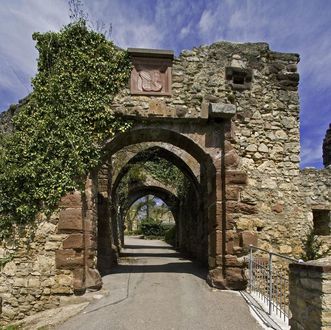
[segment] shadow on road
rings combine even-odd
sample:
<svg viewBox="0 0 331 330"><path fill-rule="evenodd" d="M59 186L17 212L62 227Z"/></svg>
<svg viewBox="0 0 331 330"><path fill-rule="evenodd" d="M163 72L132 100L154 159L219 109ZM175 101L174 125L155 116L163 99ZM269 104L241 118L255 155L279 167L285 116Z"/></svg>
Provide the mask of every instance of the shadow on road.
<svg viewBox="0 0 331 330"><path fill-rule="evenodd" d="M154 245L156 246L148 245L149 246L143 245L137 245L125 244L124 248L127 249L147 249L145 248L152 249L168 249L168 250L172 248L168 246L160 246Z"/></svg>
<svg viewBox="0 0 331 330"><path fill-rule="evenodd" d="M202 279L206 279L207 275L207 270L200 265L193 262L189 262L185 261L186 262L181 262L169 263L157 265L150 265L128 264L120 264L114 267L111 273L113 274L118 273L184 273L191 274L198 277Z"/></svg>
<svg viewBox="0 0 331 330"><path fill-rule="evenodd" d="M130 258L146 257L163 258L161 257L172 258L182 258L182 256L179 252L167 253L147 253L141 252L143 253L129 252L124 252L119 255L122 257L127 258L132 257Z"/></svg>
<svg viewBox="0 0 331 330"><path fill-rule="evenodd" d="M196 276L202 279L206 279L207 275L207 268L195 261L188 258L183 254L173 249L171 246L162 244L158 245L153 242L142 240L142 244L125 244L125 247L120 255L120 262L118 265L114 266L110 273L112 274L125 273L184 273ZM166 258L172 258L169 260Z"/></svg>

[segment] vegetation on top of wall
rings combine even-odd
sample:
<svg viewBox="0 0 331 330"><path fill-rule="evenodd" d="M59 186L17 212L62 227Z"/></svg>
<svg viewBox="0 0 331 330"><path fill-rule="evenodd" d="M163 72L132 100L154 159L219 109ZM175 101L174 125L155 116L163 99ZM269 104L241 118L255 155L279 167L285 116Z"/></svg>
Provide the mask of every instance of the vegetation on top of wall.
<svg viewBox="0 0 331 330"><path fill-rule="evenodd" d="M127 52L119 49L103 35L88 28L85 20L80 19L62 28L61 32L34 33L33 38L39 51L38 72L32 81L33 89L28 102L23 105L13 119L14 130L11 135L0 136L0 236L7 234L13 224L25 224L33 220L38 212L50 213L57 204L61 196L75 189L81 189L88 172L97 165L102 155L102 145L104 140L113 136L116 132L125 130L131 125L120 118L116 118L109 106L117 92L128 82L131 66Z"/></svg>
<svg viewBox="0 0 331 330"><path fill-rule="evenodd" d="M308 233L307 231L306 237L302 240L303 248L303 252L301 255L301 257L304 261L315 260L325 257L330 254L331 248L330 246L327 250L323 250L323 243L319 237L315 233L314 227L310 227Z"/></svg>

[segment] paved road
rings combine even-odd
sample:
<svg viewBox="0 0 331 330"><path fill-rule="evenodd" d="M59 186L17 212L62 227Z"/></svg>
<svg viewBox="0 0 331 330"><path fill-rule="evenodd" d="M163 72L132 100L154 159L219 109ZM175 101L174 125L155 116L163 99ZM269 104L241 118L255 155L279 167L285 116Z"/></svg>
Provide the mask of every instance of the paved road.
<svg viewBox="0 0 331 330"><path fill-rule="evenodd" d="M210 288L205 281L206 271L190 261L183 258L167 244L158 240L143 240L138 238L126 237L126 248L120 265L116 267L113 274L103 277L104 287L110 291L108 296L91 304L81 313L60 326L59 330L87 329L140 330L192 330L219 329L217 330L249 330L262 329L251 315L248 307L239 293L227 291L220 291Z"/></svg>

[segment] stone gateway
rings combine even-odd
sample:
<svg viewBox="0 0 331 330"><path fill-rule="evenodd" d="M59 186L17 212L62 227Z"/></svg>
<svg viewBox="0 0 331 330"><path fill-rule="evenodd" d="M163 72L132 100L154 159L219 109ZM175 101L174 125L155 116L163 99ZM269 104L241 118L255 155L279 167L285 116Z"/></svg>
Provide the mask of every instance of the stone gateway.
<svg viewBox="0 0 331 330"><path fill-rule="evenodd" d="M2 300L2 320L6 322L58 305L69 295L84 293L88 289L99 289L102 285L101 275L109 273L123 243L123 207L118 196L118 187L126 164L133 162L137 154L151 148L180 168L191 184L186 197L180 200L172 190L149 181L143 186L137 186L129 192L126 201L126 208L141 196L152 192L170 202L176 223L178 246L208 267L208 283L216 288L242 290L246 287L245 258L250 244L298 258L303 251L302 240L311 227L330 226L331 184L329 133L326 138L324 161L326 168L321 170L308 169L300 170L298 71L299 55L271 51L266 43L233 44L225 41L183 52L175 59L172 51L137 49L129 49L133 66L129 86L120 92L109 106L116 115L135 119L134 127L123 133L118 134L104 144L105 156L99 167L94 169L87 178L84 193L76 191L62 198L58 210L49 219L42 215L37 220L37 229L28 228L24 238L17 236L19 244L15 249L9 242L1 242L0 256L13 255L12 259L4 265L0 275L0 296ZM114 166L118 153L138 145L140 151L128 156L119 169ZM10 128L10 114L3 114L0 131ZM327 240L331 232L321 235Z"/></svg>

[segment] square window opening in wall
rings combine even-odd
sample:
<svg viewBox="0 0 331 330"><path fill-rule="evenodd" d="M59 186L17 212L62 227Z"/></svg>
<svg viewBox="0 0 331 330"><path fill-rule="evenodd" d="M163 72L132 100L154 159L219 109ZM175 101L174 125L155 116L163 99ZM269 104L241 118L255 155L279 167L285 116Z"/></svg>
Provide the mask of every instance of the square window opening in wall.
<svg viewBox="0 0 331 330"><path fill-rule="evenodd" d="M233 75L232 80L233 84L239 84L244 85L245 83L245 73L241 72L233 72Z"/></svg>
<svg viewBox="0 0 331 330"><path fill-rule="evenodd" d="M252 72L250 69L233 67L227 67L226 70L226 78L227 82L231 85L232 89L237 90L243 90L250 89L251 85L252 77Z"/></svg>
<svg viewBox="0 0 331 330"><path fill-rule="evenodd" d="M331 211L329 210L313 209L312 211L313 215L313 219L314 233L315 235L326 236L331 234Z"/></svg>

